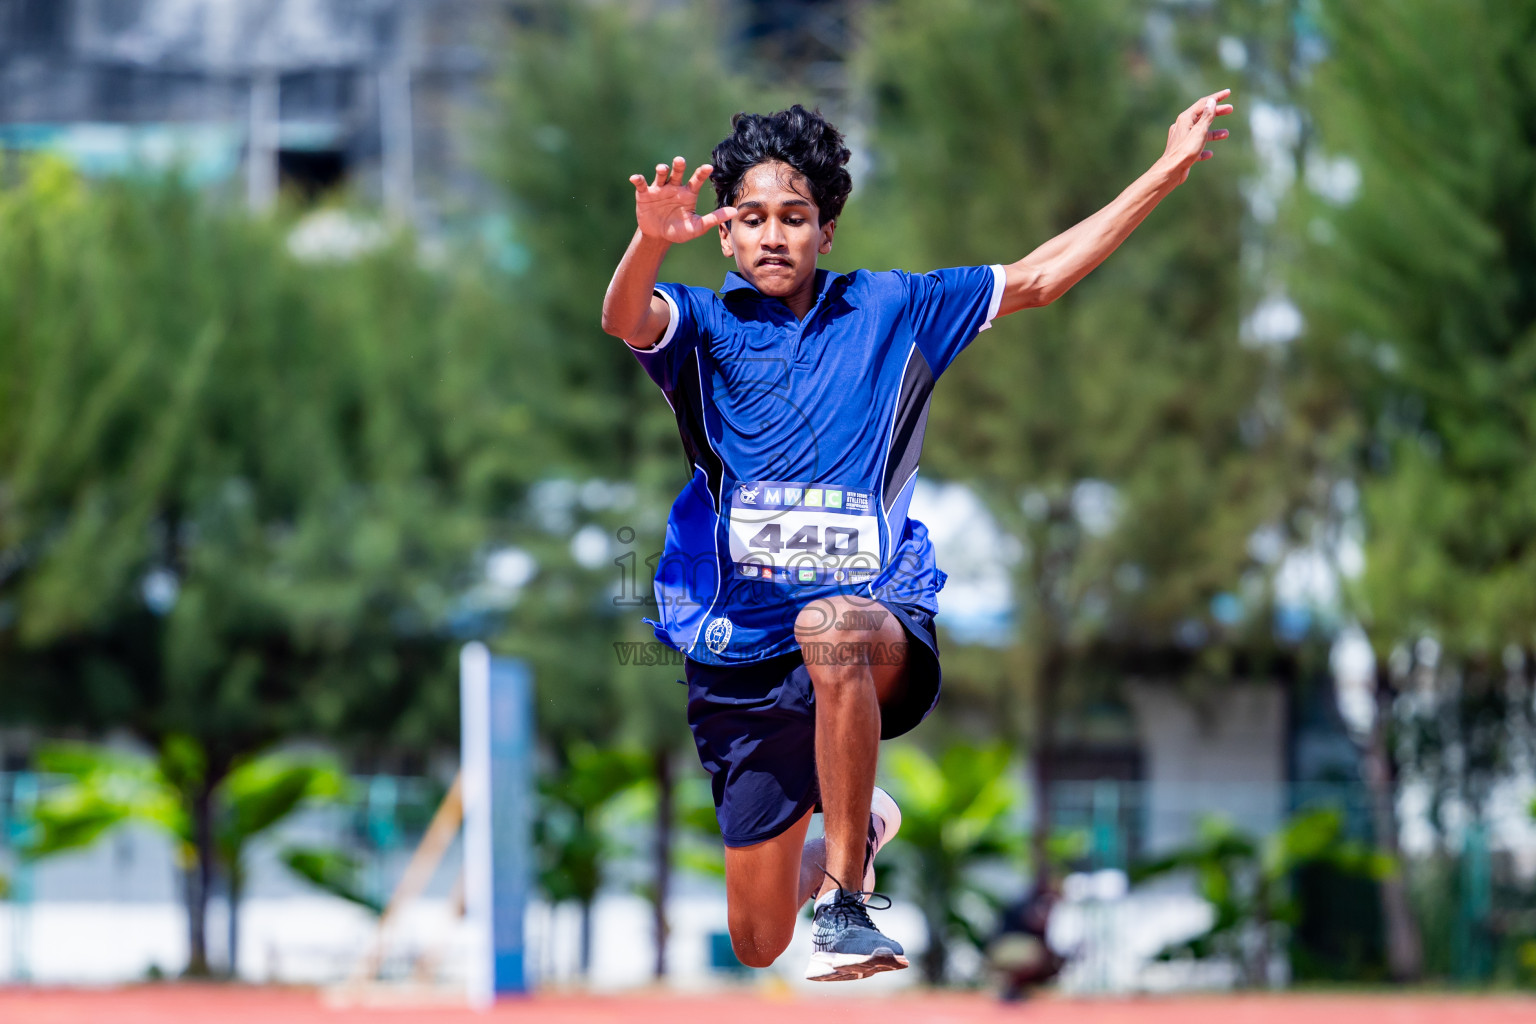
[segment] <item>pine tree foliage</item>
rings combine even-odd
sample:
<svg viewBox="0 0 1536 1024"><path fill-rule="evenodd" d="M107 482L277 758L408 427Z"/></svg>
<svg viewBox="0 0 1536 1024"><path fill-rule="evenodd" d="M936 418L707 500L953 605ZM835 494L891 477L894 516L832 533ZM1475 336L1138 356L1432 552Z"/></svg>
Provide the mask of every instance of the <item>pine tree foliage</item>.
<svg viewBox="0 0 1536 1024"><path fill-rule="evenodd" d="M502 339L503 306L481 281L421 271L407 242L354 261L305 264L287 252L283 225L223 212L176 182L121 182L85 187L62 168L44 164L0 196L0 461L6 468L0 487L0 657L7 658L4 713L91 727L126 726L149 739L177 732L200 740L216 764L289 734L351 735L416 747L454 734L453 634L496 528L487 513L516 497L537 459L533 418L516 396L515 357Z"/></svg>
<svg viewBox="0 0 1536 1024"><path fill-rule="evenodd" d="M1295 287L1305 307L1317 415L1328 416L1360 480L1366 562L1358 593L1372 632L1384 646L1428 632L1461 653L1496 657L1508 643L1529 646L1536 609L1536 471L1529 456L1536 439L1536 184L1536 13L1532 3L1479 3L1467 9L1413 0L1391 6L1324 4L1330 49L1310 96L1319 149L1310 199L1298 212L1297 234L1308 242Z"/></svg>
<svg viewBox="0 0 1536 1024"><path fill-rule="evenodd" d="M1003 529L1023 544L1015 581L1022 672L1036 673L1048 648L1205 649L1219 675L1222 651L1250 641L1268 643L1267 586L1247 543L1256 528L1282 520L1289 494L1280 467L1286 440L1282 412L1267 396L1267 356L1240 343L1240 322L1250 291L1239 262L1245 216L1239 189L1247 168L1241 116L1231 117L1234 141L1222 144L1107 262L1055 304L1002 319L963 354L936 387L924 471L973 485ZM1176 48L1158 45L1141 5L1109 0L1002 5L950 0L942 4L893 2L874 13L864 68L874 97L873 179L847 220L850 238L863 220L879 224L882 247L913 271L954 264L1011 262L1106 204L1162 153L1169 121L1196 96L1225 84ZM1211 605L1224 592L1238 600Z"/></svg>

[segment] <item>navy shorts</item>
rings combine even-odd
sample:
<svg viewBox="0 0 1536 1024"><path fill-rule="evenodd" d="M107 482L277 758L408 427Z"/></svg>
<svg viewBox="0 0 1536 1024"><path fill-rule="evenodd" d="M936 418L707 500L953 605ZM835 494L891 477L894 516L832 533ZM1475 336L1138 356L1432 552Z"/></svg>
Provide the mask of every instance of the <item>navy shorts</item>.
<svg viewBox="0 0 1536 1024"><path fill-rule="evenodd" d="M777 657L736 666L713 666L687 659L688 721L704 768L710 773L718 823L726 847L747 846L766 841L785 831L820 802L815 760L815 717L813 685L800 650ZM918 607L881 602L901 623L907 636L908 681L896 704L882 708L882 740L898 736L914 728L936 705L941 687L941 672L932 615Z"/></svg>

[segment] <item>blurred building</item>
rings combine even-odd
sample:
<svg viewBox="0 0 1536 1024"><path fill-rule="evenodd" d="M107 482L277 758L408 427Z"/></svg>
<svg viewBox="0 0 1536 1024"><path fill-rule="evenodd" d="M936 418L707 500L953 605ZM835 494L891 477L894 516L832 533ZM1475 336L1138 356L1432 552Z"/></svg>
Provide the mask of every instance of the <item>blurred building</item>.
<svg viewBox="0 0 1536 1024"><path fill-rule="evenodd" d="M1354 834L1368 835L1369 823L1358 783L1358 758L1335 708L1329 679L1304 677L1288 664L1283 671L1248 674L1198 692L1182 684L1183 676L1127 669L1120 682L1102 697L1062 715L1053 751L1049 805L1055 826L1083 831L1091 840L1090 860L1094 867L1124 869L1141 858L1163 854L1189 841L1203 818L1220 817L1252 835L1270 835L1293 812L1320 799L1339 803Z"/></svg>
<svg viewBox="0 0 1536 1024"><path fill-rule="evenodd" d="M482 191L469 144L469 120L493 68L504 5L484 0L0 0L0 146L11 151L56 151L87 173L117 173L136 167L177 165L201 184L226 186L258 209L271 203L283 186L313 195L343 185L428 228Z"/></svg>
<svg viewBox="0 0 1536 1024"><path fill-rule="evenodd" d="M58 153L89 175L175 165L202 186L221 186L260 210L286 188L311 197L341 186L430 232L457 216L493 205L487 184L476 171L477 120L506 32L537 9L536 0L0 0L0 150ZM846 105L845 61L855 0L734 0L723 5L730 34L748 51L813 88L833 109Z"/></svg>
<svg viewBox="0 0 1536 1024"><path fill-rule="evenodd" d="M739 0L734 4L739 37L747 50L789 79L809 86L840 121L850 107L848 57L853 48L853 22L862 0Z"/></svg>

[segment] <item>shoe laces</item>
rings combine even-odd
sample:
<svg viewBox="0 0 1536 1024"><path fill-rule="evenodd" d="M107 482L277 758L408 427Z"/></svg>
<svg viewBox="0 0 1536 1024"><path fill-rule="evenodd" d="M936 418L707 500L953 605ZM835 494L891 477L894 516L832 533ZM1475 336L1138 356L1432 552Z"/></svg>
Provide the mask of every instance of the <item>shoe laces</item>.
<svg viewBox="0 0 1536 1024"><path fill-rule="evenodd" d="M860 926L875 929L874 925L867 912L872 906L869 900L879 899L885 901L883 905L873 905L873 909L884 910L893 906L890 896L872 891L846 889L837 878L826 873L838 885L833 900L817 909L826 912L839 927Z"/></svg>

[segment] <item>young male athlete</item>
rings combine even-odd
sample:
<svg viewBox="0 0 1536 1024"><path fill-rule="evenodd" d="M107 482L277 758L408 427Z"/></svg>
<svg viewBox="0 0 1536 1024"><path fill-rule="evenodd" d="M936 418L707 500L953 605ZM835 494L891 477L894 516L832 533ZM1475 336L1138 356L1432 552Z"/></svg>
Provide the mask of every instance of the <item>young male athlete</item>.
<svg viewBox="0 0 1536 1024"><path fill-rule="evenodd" d="M1211 123L1232 110L1226 89L1195 102L1170 125L1165 154L1106 207L1013 263L911 274L900 271L833 274L815 265L832 247L836 221L851 190L847 151L836 128L800 106L770 115L737 115L732 133L690 177L683 157L657 166L653 182L634 174L638 228L607 289L602 328L625 341L672 405L694 474L672 507L655 584L658 638L687 654L688 717L701 760L709 773L725 850L729 926L735 953L746 965L766 967L788 946L799 906L816 894L809 979L844 980L908 966L902 947L876 929L867 913L875 854L900 826L899 810L874 784L878 741L910 731L937 702L941 679L933 622L942 585L925 525L908 516L932 385L963 348L996 317L1052 302L1104 260L1228 133ZM720 292L656 281L668 248L714 230L734 267ZM712 175L720 206L706 216L696 214L697 194ZM824 813L825 846L804 841L816 807Z"/></svg>

